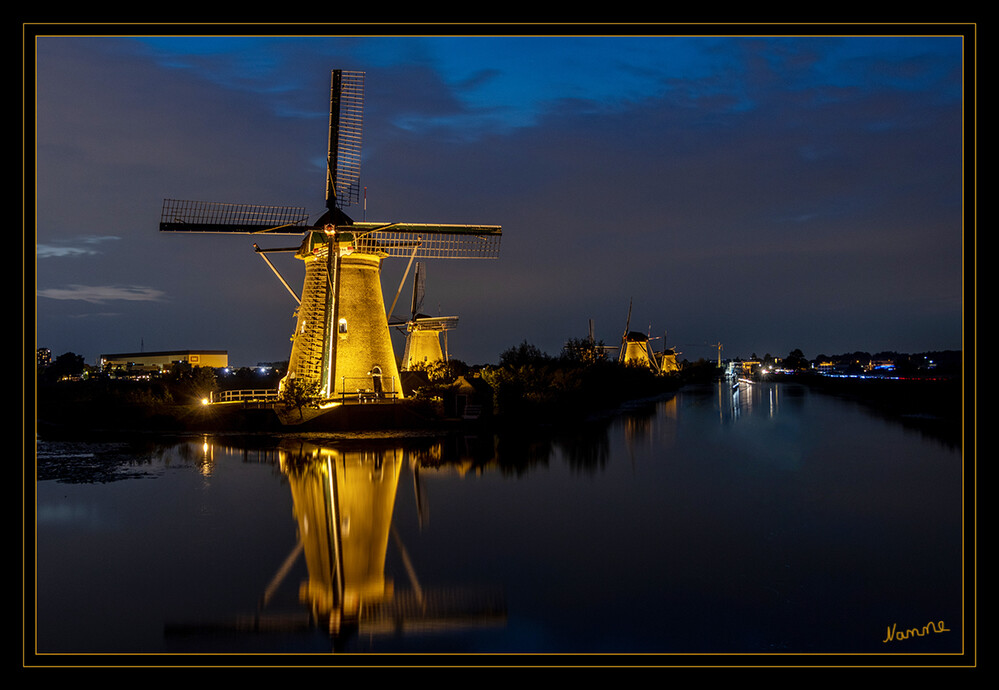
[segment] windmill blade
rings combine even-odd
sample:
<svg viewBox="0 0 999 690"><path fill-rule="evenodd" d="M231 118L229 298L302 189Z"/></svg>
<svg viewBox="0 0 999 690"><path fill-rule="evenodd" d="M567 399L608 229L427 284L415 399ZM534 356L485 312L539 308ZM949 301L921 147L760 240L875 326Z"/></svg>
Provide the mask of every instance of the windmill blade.
<svg viewBox="0 0 999 690"><path fill-rule="evenodd" d="M631 315L633 302L633 298L629 300L629 306L628 315L626 321L626 326L622 336L622 342L619 353L619 361L623 363L627 347L627 337L629 332Z"/></svg>
<svg viewBox="0 0 999 690"><path fill-rule="evenodd" d="M353 244L355 251L380 252L387 256L406 257L412 256L415 247L415 258L488 259L498 258L502 231L500 226L482 225L467 225L359 222L341 230L341 238L353 234Z"/></svg>
<svg viewBox="0 0 999 690"><path fill-rule="evenodd" d="M414 279L413 298L411 308L412 319L415 320L422 307L425 290L425 270L421 262L417 262L415 270Z"/></svg>
<svg viewBox="0 0 999 690"><path fill-rule="evenodd" d="M248 234L289 234L300 235L309 228L308 215L304 207L259 205L215 202L164 199L159 227L160 231L173 232Z"/></svg>
<svg viewBox="0 0 999 690"><path fill-rule="evenodd" d="M359 202L361 150L363 123L364 73L339 70L333 70L331 74L331 86L326 201L327 209L341 209Z"/></svg>

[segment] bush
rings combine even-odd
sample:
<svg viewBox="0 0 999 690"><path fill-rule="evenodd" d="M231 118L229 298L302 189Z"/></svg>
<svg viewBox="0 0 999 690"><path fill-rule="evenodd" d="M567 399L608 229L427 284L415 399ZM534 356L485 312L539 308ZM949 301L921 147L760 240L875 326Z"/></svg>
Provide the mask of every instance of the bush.
<svg viewBox="0 0 999 690"><path fill-rule="evenodd" d="M618 364L602 357L602 350L587 341L569 341L560 358L553 358L525 341L518 346L507 350L501 355L499 367L485 367L479 374L493 389L495 413L511 419L526 420L530 419L551 421L616 407L628 400L660 394L677 388L678 378L670 376L659 376L649 369Z"/></svg>

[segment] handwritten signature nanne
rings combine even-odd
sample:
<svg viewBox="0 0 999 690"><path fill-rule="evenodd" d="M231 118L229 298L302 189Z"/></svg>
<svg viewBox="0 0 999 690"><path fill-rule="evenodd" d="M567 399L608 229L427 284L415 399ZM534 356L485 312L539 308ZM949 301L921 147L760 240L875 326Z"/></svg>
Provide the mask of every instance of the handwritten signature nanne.
<svg viewBox="0 0 999 690"><path fill-rule="evenodd" d="M931 621L921 628L910 628L903 630L896 630L897 624L893 624L887 628L887 636L882 643L887 643L893 640L899 641L908 639L914 637L921 637L931 633L942 633L950 630L946 626L943 620L936 622Z"/></svg>

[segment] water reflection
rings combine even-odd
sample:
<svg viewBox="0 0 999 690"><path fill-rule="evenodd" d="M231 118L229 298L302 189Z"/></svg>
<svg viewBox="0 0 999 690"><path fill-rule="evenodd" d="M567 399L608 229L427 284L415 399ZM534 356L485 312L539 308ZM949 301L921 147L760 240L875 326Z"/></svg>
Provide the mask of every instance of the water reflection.
<svg viewBox="0 0 999 690"><path fill-rule="evenodd" d="M793 386L785 386L756 382L744 379L722 381L716 384L719 419L722 423L732 422L746 415L760 415L770 418L777 416L784 397L790 395L800 400L800 390ZM798 395L794 396L794 391L798 391Z"/></svg>
<svg viewBox="0 0 999 690"><path fill-rule="evenodd" d="M298 600L308 613L309 626L329 636L333 649L342 649L359 636L423 634L472 627L500 626L505 622L505 602L500 589L483 587L429 587L423 584L394 523L396 497L403 472L412 473L418 513L422 512L419 472L441 467L445 444L438 442L411 449L400 443L370 441L346 446L299 440L284 440L269 456L273 456L290 489L299 540L266 587L255 615L232 628L246 632L303 631L302 617L271 610L297 560L304 557L308 578L298 586ZM404 571L404 581L397 583L385 572L390 548L395 549ZM202 448L204 460L212 457L216 448L206 439ZM189 634L199 626L173 626L168 632ZM461 471L473 461L466 455L463 462L451 466Z"/></svg>
<svg viewBox="0 0 999 690"><path fill-rule="evenodd" d="M289 479L300 538L308 568L309 580L302 586L301 594L316 621L338 635L343 628L359 626L364 611L368 618L393 598L392 585L386 581L384 567L396 490L402 465L401 450L396 448L347 452L302 443L297 450L281 453L281 468ZM416 603L422 603L420 588L414 577L413 592Z"/></svg>

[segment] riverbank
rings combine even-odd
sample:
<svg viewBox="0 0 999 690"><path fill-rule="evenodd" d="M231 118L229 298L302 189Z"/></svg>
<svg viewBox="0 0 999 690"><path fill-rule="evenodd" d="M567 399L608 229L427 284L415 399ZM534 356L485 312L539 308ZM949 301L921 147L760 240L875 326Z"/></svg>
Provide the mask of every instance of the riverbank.
<svg viewBox="0 0 999 690"><path fill-rule="evenodd" d="M446 430L461 424L462 420L455 420L433 415L426 405L418 402L405 401L344 405L326 410L292 408L279 403L262 405L222 404L136 404L128 406L117 404L100 406L65 401L61 403L40 406L35 429L40 436L51 438L122 433L180 434L185 433L228 433L337 432L354 431L436 429Z"/></svg>
<svg viewBox="0 0 999 690"><path fill-rule="evenodd" d="M324 433L335 434L351 432L439 433L497 431L519 431L548 428L564 428L608 419L637 406L651 405L676 393L671 390L588 409L578 408L543 413L532 406L533 414L486 415L475 418L462 418L446 416L423 401L409 400L343 405L323 410L308 408L300 410L280 404L256 405L220 404L158 405L154 407L134 406L127 410L108 408L98 410L92 406L61 405L57 414L40 415L36 422L37 435L48 438L95 436L123 433L146 434L229 433L245 434L276 433Z"/></svg>
<svg viewBox="0 0 999 690"><path fill-rule="evenodd" d="M308 404L241 402L202 404L199 396L181 396L159 385L96 380L39 385L35 410L36 432L46 436L126 432L143 433L257 433L404 430L440 431L493 429L510 430L575 426L597 417L613 413L625 403L672 394L685 383L675 376L657 376L648 370L609 363L574 365L544 362L527 365L492 368L450 380L424 384L412 397L361 402L351 402L324 409Z"/></svg>
<svg viewBox="0 0 999 690"><path fill-rule="evenodd" d="M963 441L967 413L974 409L968 404L972 392L966 388L963 381L957 378L857 378L802 374L771 377L776 381L800 383L816 391L856 403L877 414L960 446Z"/></svg>

